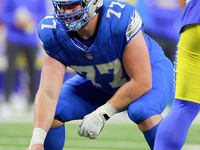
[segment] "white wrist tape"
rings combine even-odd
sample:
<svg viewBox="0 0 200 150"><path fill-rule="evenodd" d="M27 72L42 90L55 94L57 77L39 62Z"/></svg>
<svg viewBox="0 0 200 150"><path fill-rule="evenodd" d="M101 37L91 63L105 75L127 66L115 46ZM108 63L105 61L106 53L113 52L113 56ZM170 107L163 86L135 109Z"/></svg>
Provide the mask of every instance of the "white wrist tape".
<svg viewBox="0 0 200 150"><path fill-rule="evenodd" d="M46 130L42 129L44 128L37 127L33 129L33 132L30 144L30 146L34 144L42 144L43 145L44 144L44 140L45 140L47 134Z"/></svg>

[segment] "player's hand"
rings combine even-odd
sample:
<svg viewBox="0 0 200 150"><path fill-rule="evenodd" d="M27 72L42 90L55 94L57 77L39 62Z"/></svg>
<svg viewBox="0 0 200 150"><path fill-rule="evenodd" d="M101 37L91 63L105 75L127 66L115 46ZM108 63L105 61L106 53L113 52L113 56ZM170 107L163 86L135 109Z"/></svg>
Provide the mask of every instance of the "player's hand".
<svg viewBox="0 0 200 150"><path fill-rule="evenodd" d="M44 148L42 144L36 144L29 146L30 147L26 150L44 150Z"/></svg>
<svg viewBox="0 0 200 150"><path fill-rule="evenodd" d="M86 115L81 122L79 126L80 128L78 132L79 136L89 137L91 139L96 139L97 137L100 133L106 122L110 117L116 113L118 112L116 110L110 103L106 103L106 104L100 107L94 111L90 114Z"/></svg>

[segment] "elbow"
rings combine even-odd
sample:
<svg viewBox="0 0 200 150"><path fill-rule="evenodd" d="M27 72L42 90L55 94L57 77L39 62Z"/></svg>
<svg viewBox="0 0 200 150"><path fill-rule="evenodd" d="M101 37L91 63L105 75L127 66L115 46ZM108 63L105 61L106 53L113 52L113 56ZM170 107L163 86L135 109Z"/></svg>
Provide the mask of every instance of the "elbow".
<svg viewBox="0 0 200 150"><path fill-rule="evenodd" d="M147 94L152 88L152 82L147 82L143 84L143 89L142 87L144 94Z"/></svg>
<svg viewBox="0 0 200 150"><path fill-rule="evenodd" d="M145 76L142 80L139 81L141 81L143 86L142 85L143 89L145 95L146 94L152 89L152 75L150 74L147 75L149 76Z"/></svg>

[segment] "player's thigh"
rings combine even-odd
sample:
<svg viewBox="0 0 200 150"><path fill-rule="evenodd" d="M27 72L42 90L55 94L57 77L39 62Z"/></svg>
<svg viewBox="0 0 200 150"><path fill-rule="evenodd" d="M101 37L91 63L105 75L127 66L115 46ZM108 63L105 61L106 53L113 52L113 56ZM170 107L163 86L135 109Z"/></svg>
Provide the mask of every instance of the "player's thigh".
<svg viewBox="0 0 200 150"><path fill-rule="evenodd" d="M188 100L193 102L200 103L200 76L200 41L200 24L196 25L191 25L185 26L182 33L181 32L181 37L178 46L177 60L176 67L176 93L175 97L178 99Z"/></svg>
<svg viewBox="0 0 200 150"><path fill-rule="evenodd" d="M72 120L82 119L84 116L90 113L100 106L104 104L111 96L102 92L93 85L92 82L82 78L78 76L76 76L71 79L64 83L64 84L61 91L57 106L55 117L55 119L65 122Z"/></svg>
<svg viewBox="0 0 200 150"><path fill-rule="evenodd" d="M157 65L152 66L152 80L153 78L152 88L148 93L139 98L129 105L128 110L128 114L130 118L133 122L138 123L152 116L156 115L161 114L168 104L174 97L174 89L173 91L174 83L173 81L174 77L173 66L170 62L169 60L163 60L163 63L155 64Z"/></svg>

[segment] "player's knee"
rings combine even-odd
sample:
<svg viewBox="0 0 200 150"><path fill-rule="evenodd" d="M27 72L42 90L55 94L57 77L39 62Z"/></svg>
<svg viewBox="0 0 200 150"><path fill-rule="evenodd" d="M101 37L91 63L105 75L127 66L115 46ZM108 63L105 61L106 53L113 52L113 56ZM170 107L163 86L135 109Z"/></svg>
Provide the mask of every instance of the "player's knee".
<svg viewBox="0 0 200 150"><path fill-rule="evenodd" d="M68 103L59 102L57 106L55 115L55 119L60 121L61 122L66 122L72 120L74 120L75 117L73 113L74 111L72 106ZM56 124L58 123L60 127L60 123L56 122L54 123Z"/></svg>
<svg viewBox="0 0 200 150"><path fill-rule="evenodd" d="M159 131L156 136L159 137L156 140L156 148L155 148L156 150L159 149L181 149L185 141L185 137L181 134L178 135L176 134L178 136L174 136L174 132L175 134L176 132L177 131L173 131L166 128L160 128Z"/></svg>
<svg viewBox="0 0 200 150"><path fill-rule="evenodd" d="M133 103L135 104L131 104L128 108L128 114L130 119L137 124L142 121L144 120L145 115L145 111L144 106L140 103Z"/></svg>
<svg viewBox="0 0 200 150"><path fill-rule="evenodd" d="M62 122L58 120L54 119L51 127L56 128L54 127L59 127L64 125L64 122Z"/></svg>

